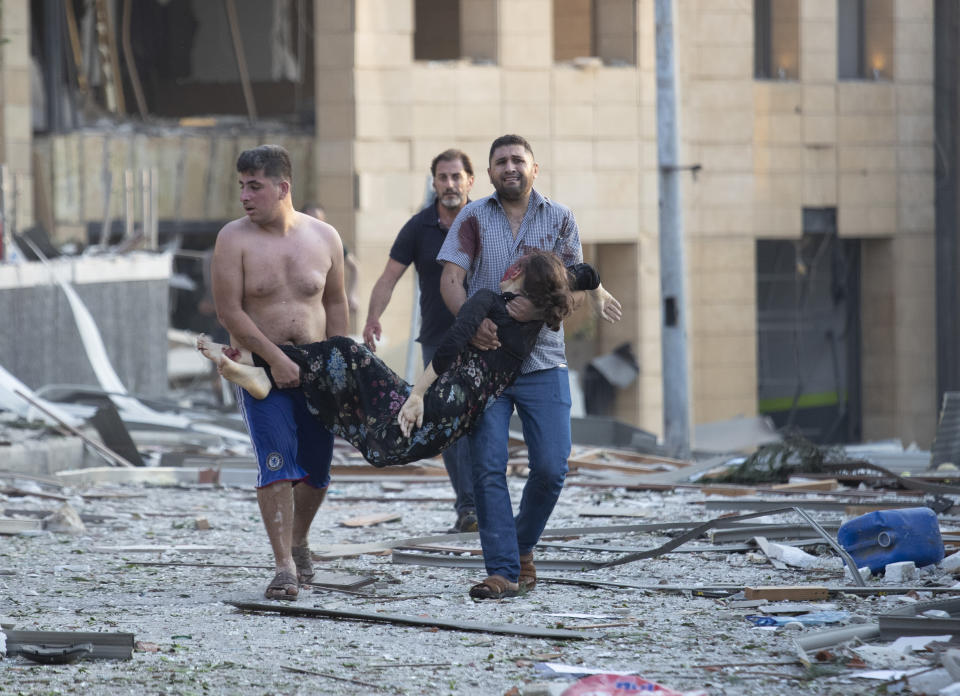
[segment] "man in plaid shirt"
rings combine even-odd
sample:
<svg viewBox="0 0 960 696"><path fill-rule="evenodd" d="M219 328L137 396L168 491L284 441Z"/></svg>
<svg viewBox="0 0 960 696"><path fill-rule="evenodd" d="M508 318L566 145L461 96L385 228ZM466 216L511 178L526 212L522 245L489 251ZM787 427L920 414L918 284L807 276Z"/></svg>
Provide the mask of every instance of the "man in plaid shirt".
<svg viewBox="0 0 960 696"><path fill-rule="evenodd" d="M470 589L470 596L479 599L496 599L532 589L537 581L532 552L550 516L563 487L571 445L570 422L571 401L562 327L558 333L544 327L534 350L524 363L519 377L485 412L469 436L480 537L488 578ZM497 292L505 271L531 247L554 252L567 267L583 261L579 230L571 210L532 189L538 170L530 144L518 135L504 135L494 141L490 150L488 173L496 193L470 203L458 214L436 259L444 265L440 291L450 311L455 315L469 296L483 288ZM506 478L509 422L515 406L519 415L529 455L529 473L517 516L514 520ZM497 348L496 326L487 318L472 343L480 349ZM510 314L517 320L530 318L530 303L521 297L510 302ZM601 313L610 320L619 319L620 305L611 295Z"/></svg>

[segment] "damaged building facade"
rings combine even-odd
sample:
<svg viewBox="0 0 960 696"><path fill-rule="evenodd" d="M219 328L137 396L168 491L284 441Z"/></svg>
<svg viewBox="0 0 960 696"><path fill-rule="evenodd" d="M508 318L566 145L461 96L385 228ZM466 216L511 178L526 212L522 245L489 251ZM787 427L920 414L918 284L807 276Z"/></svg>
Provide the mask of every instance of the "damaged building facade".
<svg viewBox="0 0 960 696"><path fill-rule="evenodd" d="M654 0L171 0L66 2L3 0L0 18L0 160L7 165L7 228L43 227L55 243L86 245L143 231L162 244L177 240L174 269L198 278L197 259L224 222L239 215L233 164L239 151L265 141L285 145L294 156L294 205L318 199L361 265L361 297L365 302L399 228L424 201L430 159L448 146L463 148L476 164L475 198L491 192L484 165L492 138L509 131L528 137L541 166L538 189L575 210L586 252L624 308L624 321L607 327L576 316L567 329L571 367L581 369L589 358L629 343L640 369L636 380L616 392L612 416L655 433L662 432ZM929 446L935 430L939 392L960 387L937 375L957 373L955 349L937 347L959 306L938 298L937 157L952 170L960 161L956 150L935 148L935 19L947 4L929 0L704 0L674 3L685 240L692 423L764 414L824 442L896 438ZM409 273L396 288L379 353L395 367L403 364L413 308L413 280ZM956 73L946 76L956 114Z"/></svg>

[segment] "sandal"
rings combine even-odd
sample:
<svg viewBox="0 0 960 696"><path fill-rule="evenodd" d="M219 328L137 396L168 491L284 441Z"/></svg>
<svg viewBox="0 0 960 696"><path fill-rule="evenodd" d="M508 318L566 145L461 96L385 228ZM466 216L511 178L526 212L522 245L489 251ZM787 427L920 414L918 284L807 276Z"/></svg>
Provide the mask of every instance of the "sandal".
<svg viewBox="0 0 960 696"><path fill-rule="evenodd" d="M297 577L300 583L309 583L316 574L312 565L312 555L308 545L301 546L295 546L291 548L291 554L296 565Z"/></svg>
<svg viewBox="0 0 960 696"><path fill-rule="evenodd" d="M279 571L274 577L265 592L265 597L269 599L280 600L292 600L296 599L299 593L299 583L294 574L287 571Z"/></svg>
<svg viewBox="0 0 960 696"><path fill-rule="evenodd" d="M533 562L533 552L519 556L520 568L518 579L518 584L521 590L525 592L533 589L537 582L536 568Z"/></svg>
<svg viewBox="0 0 960 696"><path fill-rule="evenodd" d="M517 583L511 582L499 575L491 575L481 582L470 588L469 596L475 599L501 599L509 597L516 597L519 593L520 589Z"/></svg>

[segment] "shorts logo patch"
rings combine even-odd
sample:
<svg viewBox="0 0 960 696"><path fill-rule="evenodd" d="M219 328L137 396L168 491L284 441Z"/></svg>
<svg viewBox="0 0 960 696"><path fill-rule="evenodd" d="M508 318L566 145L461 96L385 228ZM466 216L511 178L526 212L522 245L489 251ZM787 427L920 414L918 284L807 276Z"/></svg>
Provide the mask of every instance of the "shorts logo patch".
<svg viewBox="0 0 960 696"><path fill-rule="evenodd" d="M266 459L266 465L269 470L274 471L280 470L283 466L283 456L278 452L271 452Z"/></svg>

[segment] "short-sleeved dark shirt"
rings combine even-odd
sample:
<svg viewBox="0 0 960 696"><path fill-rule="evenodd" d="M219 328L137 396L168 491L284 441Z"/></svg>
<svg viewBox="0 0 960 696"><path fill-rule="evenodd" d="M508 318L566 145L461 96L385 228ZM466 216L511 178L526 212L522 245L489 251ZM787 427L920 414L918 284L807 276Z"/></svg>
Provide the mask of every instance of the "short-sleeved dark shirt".
<svg viewBox="0 0 960 696"><path fill-rule="evenodd" d="M409 219L399 233L389 253L390 258L406 266L414 263L419 278L420 296L421 328L417 341L426 345L438 345L455 319L445 305L440 292L440 280L443 267L435 260L449 230L440 226L437 207L438 203L434 202Z"/></svg>

